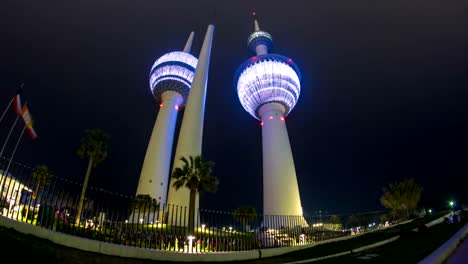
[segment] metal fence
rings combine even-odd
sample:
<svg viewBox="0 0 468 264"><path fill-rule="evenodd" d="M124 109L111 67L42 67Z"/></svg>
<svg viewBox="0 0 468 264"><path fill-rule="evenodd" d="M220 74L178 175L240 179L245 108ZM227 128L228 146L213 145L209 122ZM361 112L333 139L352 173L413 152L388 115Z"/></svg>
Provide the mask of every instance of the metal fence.
<svg viewBox="0 0 468 264"><path fill-rule="evenodd" d="M152 249L186 252L215 252L240 251L274 247L287 247L308 244L339 237L348 236L381 228L392 223L388 212L375 212L351 215L322 215L306 216L264 215L253 213L228 212L216 210L196 209L193 231L189 233L188 222L189 208L175 205L159 205L154 200L124 195L93 187L88 188L81 216L76 215L82 183L50 175L45 178L32 177L34 168L13 162L6 173L8 160L0 158L0 212L2 216L55 231L96 240L123 245Z"/></svg>

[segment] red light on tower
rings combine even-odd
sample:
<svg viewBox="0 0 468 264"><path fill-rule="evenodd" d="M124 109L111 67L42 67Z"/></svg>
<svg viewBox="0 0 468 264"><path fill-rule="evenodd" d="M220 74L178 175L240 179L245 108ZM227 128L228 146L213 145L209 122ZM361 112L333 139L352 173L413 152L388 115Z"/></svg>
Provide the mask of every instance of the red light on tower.
<svg viewBox="0 0 468 264"><path fill-rule="evenodd" d="M265 124L262 122L259 124L262 126Z"/></svg>
<svg viewBox="0 0 468 264"><path fill-rule="evenodd" d="M282 116L281 115L280 120L284 122L285 120L286 119Z"/></svg>
<svg viewBox="0 0 468 264"><path fill-rule="evenodd" d="M161 109L163 107L163 103L160 103L159 107L160 106Z"/></svg>

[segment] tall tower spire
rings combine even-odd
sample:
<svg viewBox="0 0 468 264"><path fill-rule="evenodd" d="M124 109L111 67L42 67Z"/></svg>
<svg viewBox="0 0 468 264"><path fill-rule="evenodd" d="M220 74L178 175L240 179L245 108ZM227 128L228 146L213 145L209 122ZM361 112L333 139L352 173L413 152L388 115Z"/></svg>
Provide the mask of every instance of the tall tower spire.
<svg viewBox="0 0 468 264"><path fill-rule="evenodd" d="M187 102L185 111L180 131L172 168L174 169L183 165L180 159L182 157L202 155L202 143L205 103L209 68L214 29L214 25L209 25L206 33L199 57L199 61L195 71L195 75ZM168 204L189 208L190 191L186 188L181 188L177 191L173 186L174 179L171 179L171 183L169 187ZM195 205L196 212L199 205L199 199L197 194ZM188 225L188 216L184 224Z"/></svg>
<svg viewBox="0 0 468 264"><path fill-rule="evenodd" d="M179 109L185 105L194 76L198 60L189 53L193 38L193 33L192 31L183 51L177 51L168 53L157 59L151 69L150 76L150 88L159 105L159 111L148 146L142 168L136 194L139 195L148 195L163 206L167 203L166 199L168 186L169 174L174 132ZM144 222L151 222L154 215L148 213L144 214L141 212L140 216L145 215Z"/></svg>
<svg viewBox="0 0 468 264"><path fill-rule="evenodd" d="M192 44L194 37L194 32L193 30L190 34L183 51L187 53L190 53L191 51Z"/></svg>
<svg viewBox="0 0 468 264"><path fill-rule="evenodd" d="M306 226L307 224L302 215L302 209L293 158L286 126L285 118L295 106L300 94L300 72L296 64L290 59L284 56L270 53L273 43L271 35L267 32L261 30L257 20L254 20L254 32L248 37L248 49L256 55L242 64L238 69L234 79L240 101L245 110L253 116L261 121L262 131L263 166L263 200L264 226L278 228L277 223L272 221L271 216L280 215L289 216L289 220L280 224L291 226L299 225Z"/></svg>

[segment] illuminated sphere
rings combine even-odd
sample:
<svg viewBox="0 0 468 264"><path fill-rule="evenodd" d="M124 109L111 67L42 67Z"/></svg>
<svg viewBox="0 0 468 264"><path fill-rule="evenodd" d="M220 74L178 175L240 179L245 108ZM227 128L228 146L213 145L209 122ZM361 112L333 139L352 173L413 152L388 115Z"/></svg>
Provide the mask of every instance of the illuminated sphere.
<svg viewBox="0 0 468 264"><path fill-rule="evenodd" d="M300 71L296 64L290 59L284 56L276 54L265 54L253 57L242 64L236 72L234 80L240 102L246 111L256 118L261 119L258 112L261 106L270 103L278 103L284 106L285 110L284 116L287 116L296 104L300 94Z"/></svg>
<svg viewBox="0 0 468 264"><path fill-rule="evenodd" d="M180 51L176 51L168 53L157 59L151 69L150 76L150 87L155 98L159 101L161 101L161 94L166 91L177 91L183 98L183 102L181 106L185 105L195 73L195 69L198 62L197 58L188 53Z"/></svg>

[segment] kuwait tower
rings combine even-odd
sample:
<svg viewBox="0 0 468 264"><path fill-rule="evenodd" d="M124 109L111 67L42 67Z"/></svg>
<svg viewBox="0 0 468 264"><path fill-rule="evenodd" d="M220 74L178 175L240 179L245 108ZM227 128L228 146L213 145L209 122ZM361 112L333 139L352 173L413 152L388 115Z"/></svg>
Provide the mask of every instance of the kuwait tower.
<svg viewBox="0 0 468 264"><path fill-rule="evenodd" d="M294 226L308 226L303 217L300 197L293 158L286 126L285 118L292 110L298 101L300 93L300 72L298 67L291 59L281 55L269 53L272 48L272 38L270 34L261 30L257 21L254 20L255 30L248 38L248 49L256 55L244 62L237 70L234 80L240 102L245 110L256 119L260 120L262 129L263 173L263 202L264 226L274 227L279 215L288 216L287 221L282 221L281 225Z"/></svg>
<svg viewBox="0 0 468 264"><path fill-rule="evenodd" d="M167 203L166 198L167 193L172 149L175 128L178 112L186 103L195 73L198 60L190 54L194 34L192 31L183 51L176 51L168 53L157 59L151 69L150 76L150 87L154 96L159 104L159 112L152 133L143 164L137 189L137 195L149 195L163 206Z"/></svg>

